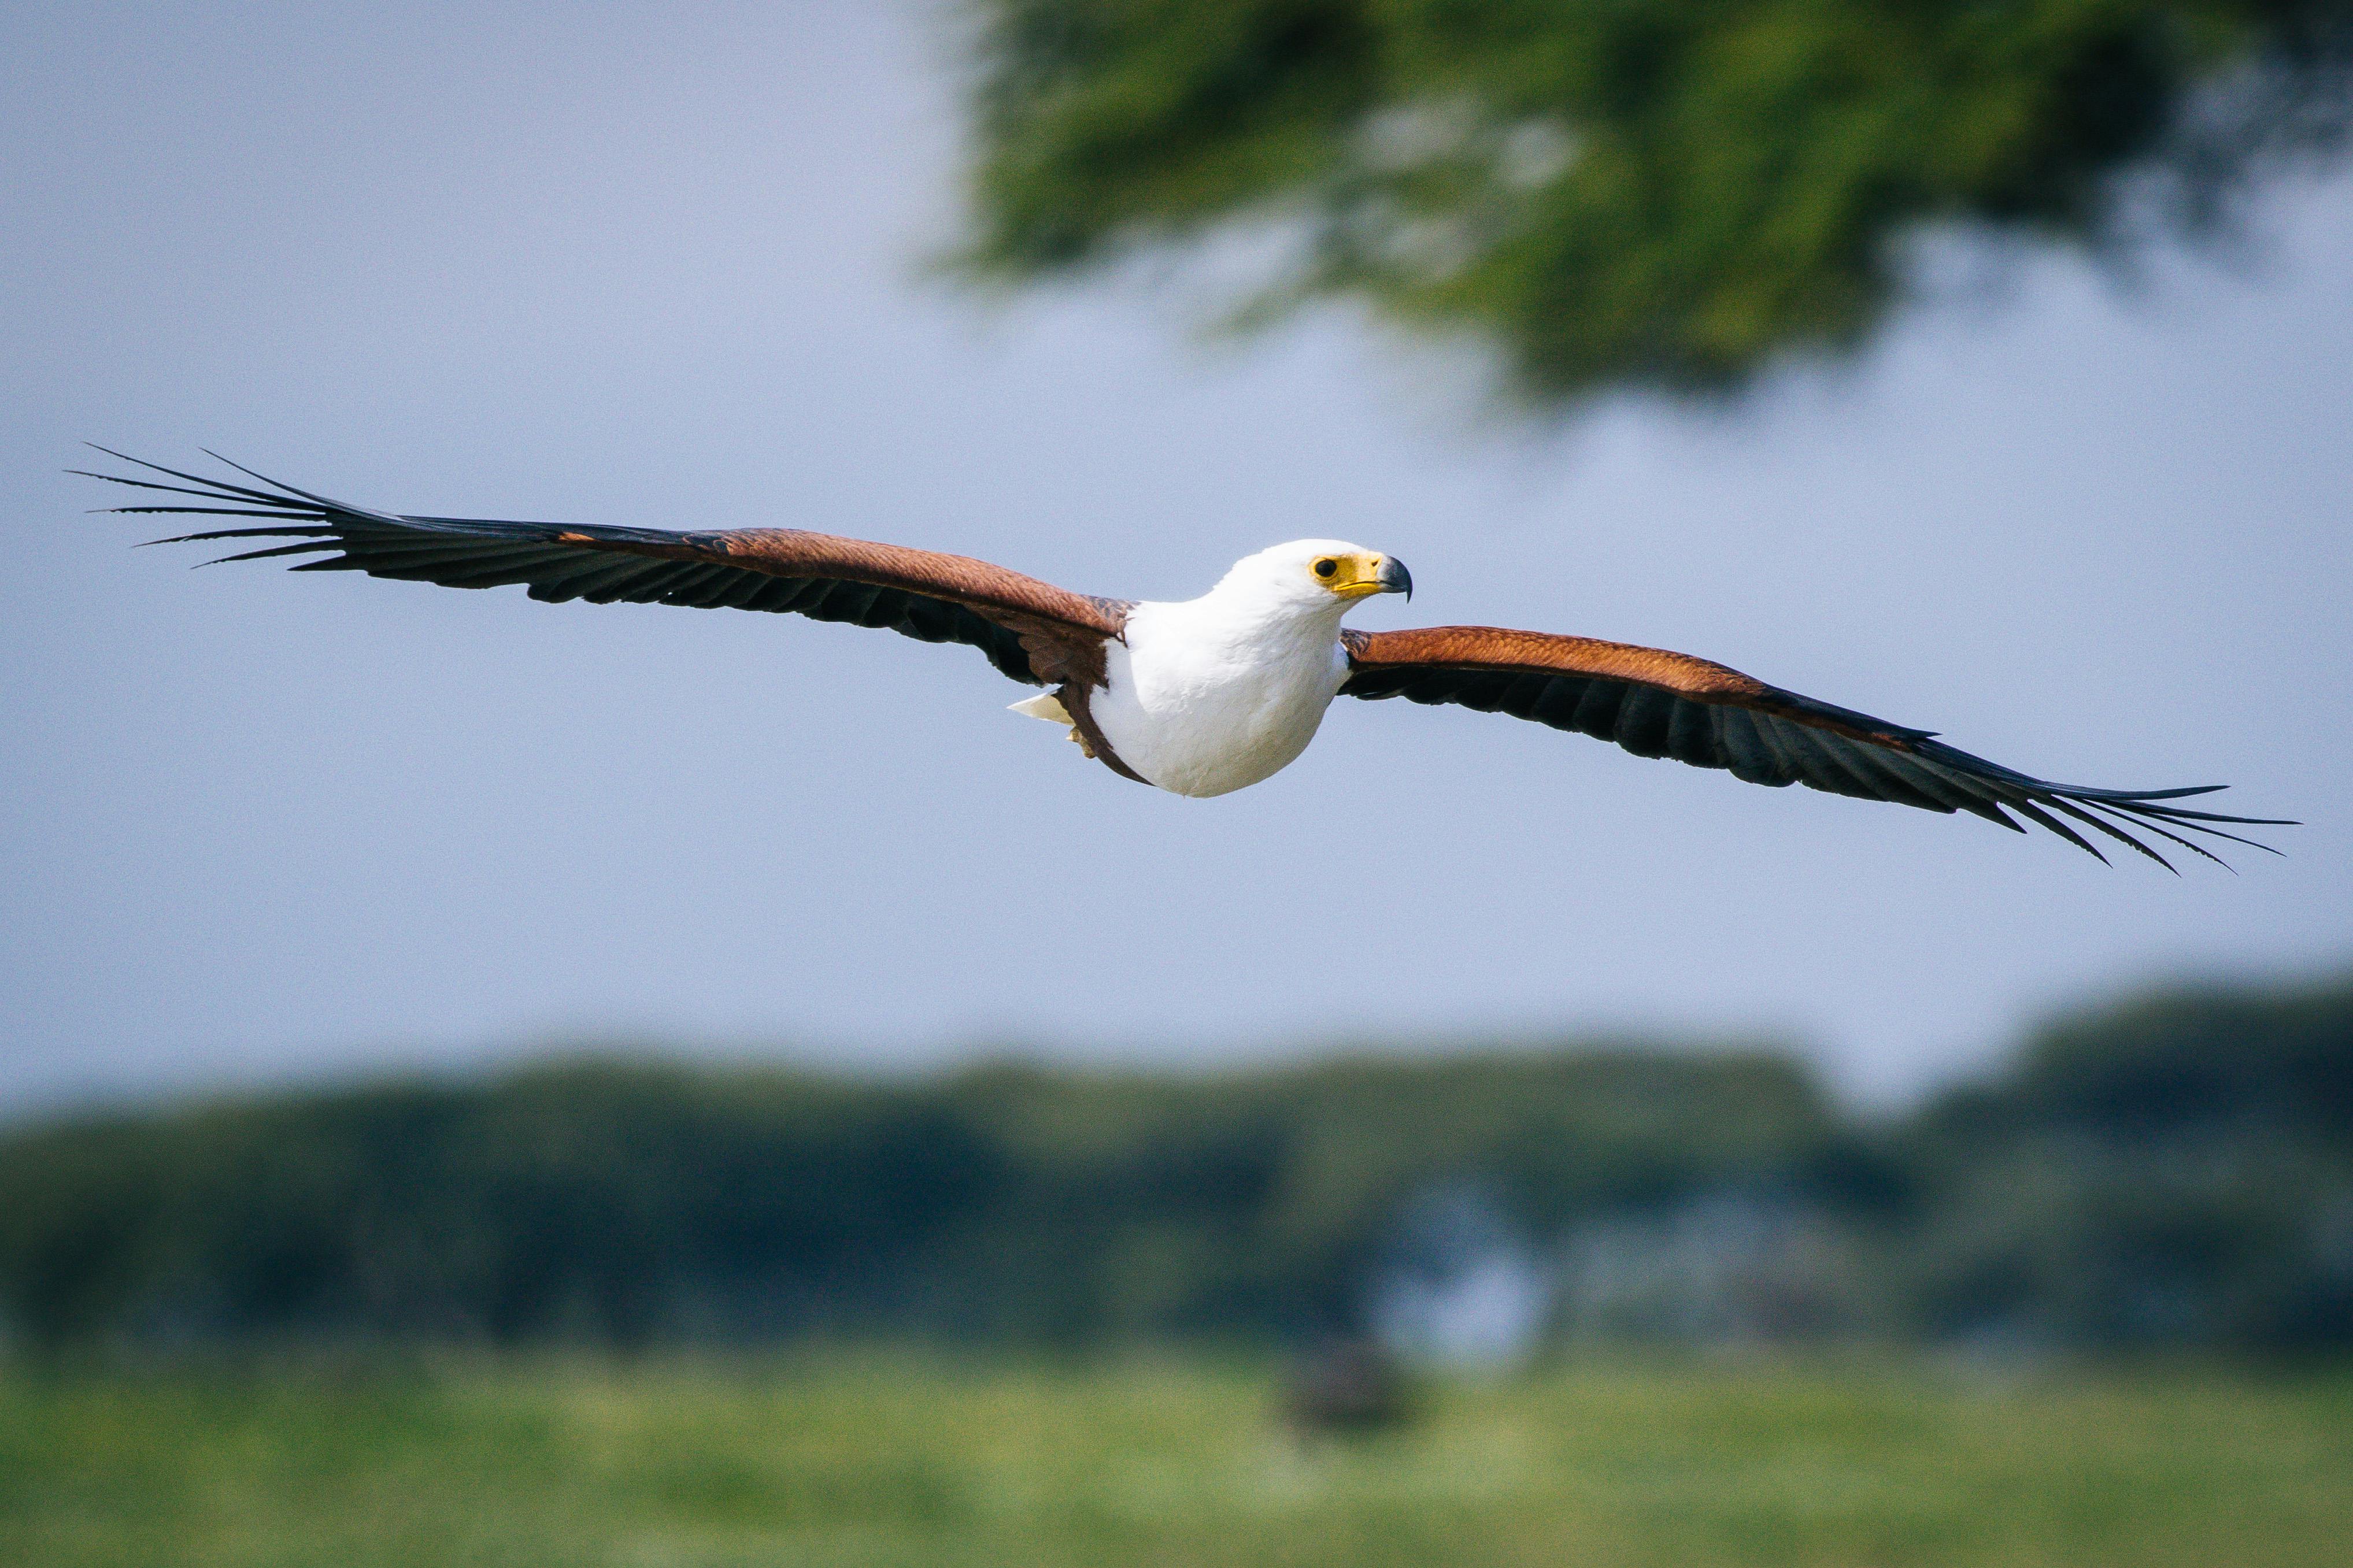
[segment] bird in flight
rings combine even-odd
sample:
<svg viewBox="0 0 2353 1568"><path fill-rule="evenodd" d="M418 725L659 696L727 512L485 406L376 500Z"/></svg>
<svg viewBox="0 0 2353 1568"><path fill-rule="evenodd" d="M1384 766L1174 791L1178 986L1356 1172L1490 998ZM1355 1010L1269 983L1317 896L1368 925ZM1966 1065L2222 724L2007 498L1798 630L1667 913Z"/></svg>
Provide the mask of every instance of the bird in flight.
<svg viewBox="0 0 2353 1568"><path fill-rule="evenodd" d="M1087 596L976 559L791 529L682 531L403 515L366 510L282 484L222 458L243 480L207 479L100 449L157 478L73 472L183 499L110 509L118 511L265 519L154 542L290 539L220 558L226 562L301 555L295 571L350 570L470 589L521 584L533 600L649 603L791 613L977 647L1003 675L1045 690L1012 709L1067 727L1083 752L1123 777L1193 797L1223 795L1271 777L1305 750L1334 698L1394 699L1505 713L1614 742L1635 754L1726 771L1746 783L1817 790L1983 818L2023 833L2013 813L2105 860L2085 828L2172 868L2143 835L2217 860L2189 833L2268 848L2222 827L2294 824L2192 809L2177 803L2222 785L2146 791L2086 788L2042 781L1960 751L1923 731L1805 697L1692 655L1577 637L1467 625L1368 633L1341 624L1353 605L1375 595L1412 592L1412 577L1395 557L1333 539L1290 542L1243 559L1200 598L1170 604Z"/></svg>

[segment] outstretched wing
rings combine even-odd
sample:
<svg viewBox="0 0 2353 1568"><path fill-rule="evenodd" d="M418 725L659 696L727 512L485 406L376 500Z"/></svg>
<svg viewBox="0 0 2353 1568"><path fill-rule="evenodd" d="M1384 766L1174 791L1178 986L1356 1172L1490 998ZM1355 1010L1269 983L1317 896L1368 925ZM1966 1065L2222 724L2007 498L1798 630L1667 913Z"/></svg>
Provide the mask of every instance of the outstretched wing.
<svg viewBox="0 0 2353 1568"><path fill-rule="evenodd" d="M2222 788L2217 785L2150 791L2090 789L2037 780L1942 743L1930 733L1779 689L1712 661L1662 650L1592 639L1480 626L1445 626L1382 633L1343 632L1351 667L1341 693L1366 699L1398 698L1496 711L1614 742L1635 754L1727 770L1743 781L1774 786L1801 784L1824 791L1942 812L1966 811L2023 833L2011 810L2105 860L2105 855L2068 822L2086 826L2172 868L2135 833L2151 834L2214 860L2213 855L2181 834L2197 833L2270 849L2216 826L2293 824L2192 810L2168 803Z"/></svg>
<svg viewBox="0 0 2353 1568"><path fill-rule="evenodd" d="M1102 681L1104 641L1121 635L1128 604L1085 595L972 558L786 529L691 531L398 515L355 507L274 481L229 462L251 485L202 478L97 449L179 483L99 472L87 477L193 500L117 507L119 512L248 517L268 520L256 525L220 528L154 542L269 539L294 540L220 558L226 561L309 555L293 571L352 570L468 589L522 584L537 600L649 603L782 612L892 630L921 640L977 647L1007 676L1033 685L1092 687Z"/></svg>

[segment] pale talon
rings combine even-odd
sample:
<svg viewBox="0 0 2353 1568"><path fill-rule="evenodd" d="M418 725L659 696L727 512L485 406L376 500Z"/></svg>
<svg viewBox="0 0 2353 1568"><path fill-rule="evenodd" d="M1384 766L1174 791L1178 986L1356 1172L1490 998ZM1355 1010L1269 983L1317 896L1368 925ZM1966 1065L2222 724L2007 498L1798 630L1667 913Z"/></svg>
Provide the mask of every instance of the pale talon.
<svg viewBox="0 0 2353 1568"><path fill-rule="evenodd" d="M1072 718L1054 693L1043 693L1008 705L1008 710L1050 722L1071 723Z"/></svg>

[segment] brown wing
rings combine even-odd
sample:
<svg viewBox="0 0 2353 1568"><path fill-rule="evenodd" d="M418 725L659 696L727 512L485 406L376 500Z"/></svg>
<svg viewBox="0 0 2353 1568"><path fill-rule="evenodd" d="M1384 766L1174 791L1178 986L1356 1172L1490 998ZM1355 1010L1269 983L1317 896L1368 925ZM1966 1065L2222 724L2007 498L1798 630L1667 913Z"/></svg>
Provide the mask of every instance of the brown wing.
<svg viewBox="0 0 2353 1568"><path fill-rule="evenodd" d="M1802 784L1820 790L1943 812L1966 811L2023 833L2012 810L2103 859L2099 850L2061 817L2084 825L2168 864L2126 828L2150 833L2214 859L2176 829L2258 845L2211 825L2289 825L2198 811L2166 803L2223 786L2145 791L2090 789L2037 780L1946 745L1926 732L1775 688L1720 664L1677 653L1593 639L1479 626L1446 626L1383 633L1343 632L1352 668L1341 692L1366 699L1398 698L1502 712L1614 742L1635 754L1727 770L1743 781L1774 786Z"/></svg>
<svg viewBox="0 0 2353 1568"><path fill-rule="evenodd" d="M121 512L245 516L269 520L262 524L215 530L156 542L287 538L297 542L243 552L224 561L311 554L294 571L351 570L467 589L522 584L534 600L652 603L791 613L892 630L923 641L961 643L979 648L1003 674L1030 684L1071 689L1082 708L1085 690L1103 682L1105 639L1121 636L1127 604L1088 596L975 559L794 530L685 531L387 514L348 505L272 481L231 463L259 485L235 484L186 474L108 453L185 485L98 473L89 477L203 500L121 507Z"/></svg>

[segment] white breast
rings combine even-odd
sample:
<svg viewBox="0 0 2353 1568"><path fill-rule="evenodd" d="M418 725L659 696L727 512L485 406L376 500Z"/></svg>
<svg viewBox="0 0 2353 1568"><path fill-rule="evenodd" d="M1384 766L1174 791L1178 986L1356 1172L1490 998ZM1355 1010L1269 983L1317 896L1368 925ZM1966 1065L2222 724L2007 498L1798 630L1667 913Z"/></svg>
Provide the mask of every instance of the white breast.
<svg viewBox="0 0 2353 1568"><path fill-rule="evenodd" d="M1091 697L1092 715L1123 762L1158 787L1190 796L1215 796L1261 781L1293 761L1309 743L1346 672L1346 658L1338 639L1338 606L1327 616L1268 618L1235 613L1235 606L1212 596L1182 604L1138 604L1127 616L1124 642L1108 645L1107 686Z"/></svg>

